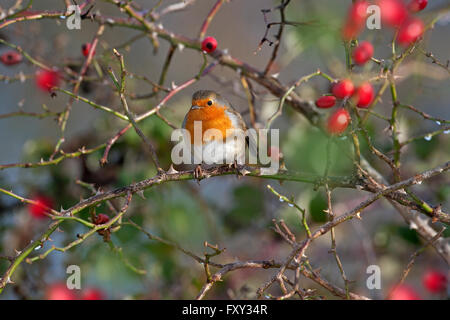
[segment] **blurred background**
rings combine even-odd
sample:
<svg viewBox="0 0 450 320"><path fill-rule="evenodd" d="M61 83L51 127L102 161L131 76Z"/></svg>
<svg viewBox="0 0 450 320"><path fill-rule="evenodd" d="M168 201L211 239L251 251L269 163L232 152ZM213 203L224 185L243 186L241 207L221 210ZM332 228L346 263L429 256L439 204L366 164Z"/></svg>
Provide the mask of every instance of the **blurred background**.
<svg viewBox="0 0 450 320"><path fill-rule="evenodd" d="M177 243L201 256L205 250L204 241L227 249L213 260L223 264L235 260L264 259L282 260L290 251L290 246L273 231L272 219L283 219L300 240L305 236L297 211L281 201L266 188L268 184L306 209L308 222L313 229L327 221L325 192L309 184L271 181L253 178L217 177L197 183L193 181L169 183L145 191L145 199L135 196L127 216L148 231ZM41 299L52 284L66 281L66 266L75 264L81 267L82 288L98 288L108 299L194 299L206 279L202 266L176 249L148 238L134 227L126 225L111 235L111 243L104 242L99 234L67 252L53 252L43 260L21 266L14 274L14 285L7 286L0 299ZM67 159L56 165L37 168L11 168L0 171L0 186L28 198L43 196L51 198L54 209L67 208L92 195L92 191L75 182L79 180L109 190L151 177L157 173L135 131L129 130L112 148L107 166L100 167L99 163L103 150L75 159ZM374 298L383 298L399 279L411 255L425 244L386 200L380 200L368 208L363 220L350 221L336 228L337 249L353 291ZM288 21L315 21L310 26L286 26L276 64L272 70L281 82L290 85L303 76L320 69L336 78L345 76L345 55L339 31L350 1L303 0L291 2L286 12ZM67 65L80 66L84 60L80 46L93 40L99 24L83 19L81 30L69 30L60 18L17 23L0 30L0 37L20 46L34 58L60 68ZM231 55L262 71L272 53L272 48L266 43L254 54L264 34L265 25L261 9L273 8L279 1L252 1L234 0L223 4L206 34L217 38L219 50L227 49ZM448 72L417 51L397 69L399 99L437 118L449 119L450 81ZM10 117L0 120L0 163L37 162L50 156L61 134L55 116L39 119L31 117ZM96 50L95 61L104 73L109 65L118 71L112 48L121 48L128 71L158 82L170 45L162 39L156 55L149 37L140 37L137 30L107 26ZM287 106L272 127L280 129L280 142L287 169L307 173L324 174L327 137ZM24 81L0 81L0 115L20 110L41 113L44 106L53 112L63 111L70 97L59 92L54 98L38 89L34 80L37 67L25 61L17 66L7 67L0 64L0 74L11 78L23 73ZM81 147L92 148L105 142L124 126L125 122L80 101L75 101L67 125L63 150L71 153ZM178 128L189 108L192 93L199 89L216 90L228 98L249 124L247 100L238 74L220 65L213 72L171 99L160 113ZM46 230L49 220L35 218L27 207L15 199L0 195L0 253L10 257ZM438 134L429 139L418 139L403 149L402 173L405 178L449 160L449 134ZM207 298L254 298L256 290L275 273L275 270L235 270L214 286ZM175 33L195 38L205 17L216 1L198 0L186 10L163 16L161 24ZM433 294L424 289L423 277L430 269L448 273L448 265L429 247L419 256L406 281L423 299L445 298L445 293ZM320 268L322 277L343 288L343 282L330 248L330 236L326 235L313 242L307 254L313 267ZM180 84L196 75L203 62L201 53L188 49L176 49L164 85ZM444 63L450 58L450 16L446 15L426 34L420 46ZM155 142L163 168L169 168L172 128L156 116L140 122L142 131ZM399 117L400 141L438 130L442 125L402 108ZM442 204L443 211L448 212L450 187L447 174L412 188L431 204ZM79 95L121 112L122 108L109 80L99 82L85 82ZM376 59L390 58L392 30L383 28L379 30L365 30L360 38L374 43ZM88 229L74 223L64 223L45 245L32 255L41 254L52 245L64 246ZM333 193L333 207L338 216L366 199L368 195L357 190L337 189ZM257 121L263 125L277 108L279 100L255 84ZM371 116L368 126L374 144L385 153L392 148L387 121ZM352 163L339 148L349 148L349 140L342 139L331 151L332 164L330 175L351 175ZM329 91L329 81L317 77L297 89L302 98L312 100ZM151 109L166 95L161 92L153 98L129 100L130 107L137 115ZM366 268L371 264L381 266L382 290L368 290ZM147 94L153 90L149 84L134 77L126 82L128 91L135 94ZM448 1L434 0L418 15L428 23ZM113 5L96 0L93 10L107 16L126 16ZM65 10L64 1L41 0L34 3L32 10ZM390 170L362 145L362 152L376 169L390 177ZM382 115L390 117L392 105L388 89L375 111ZM335 299L331 294L307 279L302 279L302 288L317 288L317 295ZM379 72L376 63L354 69L361 74ZM96 212L113 216L113 212L104 204L96 208ZM267 14L269 21L280 21L278 10ZM159 1L135 1L148 9ZM2 9L10 7L16 1L2 0ZM1 274L7 268L8 262L0 259ZM273 40L278 28L269 30L269 38ZM90 212L84 209L79 216L88 219ZM0 45L0 54L10 49L4 45ZM161 7L177 2L164 0ZM91 67L88 75L96 76L96 70ZM119 209L122 201L111 201Z"/></svg>

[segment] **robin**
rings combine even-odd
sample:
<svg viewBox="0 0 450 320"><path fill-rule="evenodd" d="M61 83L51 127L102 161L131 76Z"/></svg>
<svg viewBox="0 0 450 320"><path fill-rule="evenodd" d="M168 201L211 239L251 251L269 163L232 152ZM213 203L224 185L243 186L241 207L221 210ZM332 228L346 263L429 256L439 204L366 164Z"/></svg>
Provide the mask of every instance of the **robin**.
<svg viewBox="0 0 450 320"><path fill-rule="evenodd" d="M201 177L202 173L200 164L204 163L209 164L226 164L235 166L244 164L245 158L246 145L245 136L241 135L246 133L246 126L242 117L232 106L228 101L219 94L213 91L207 90L201 90L194 93L192 97L192 105L185 117L182 126L191 136L185 136L184 140L192 152L192 159L194 164L198 164L195 171L197 177ZM194 130L195 126L201 125L201 131ZM201 132L201 138L194 135ZM234 139L240 135L241 139Z"/></svg>

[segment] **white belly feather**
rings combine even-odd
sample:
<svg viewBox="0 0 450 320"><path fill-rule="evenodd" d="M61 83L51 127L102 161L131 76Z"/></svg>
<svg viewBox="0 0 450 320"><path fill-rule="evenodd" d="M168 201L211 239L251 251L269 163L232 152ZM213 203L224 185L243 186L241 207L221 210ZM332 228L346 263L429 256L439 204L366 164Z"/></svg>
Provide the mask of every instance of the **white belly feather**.
<svg viewBox="0 0 450 320"><path fill-rule="evenodd" d="M221 140L213 140L202 145L194 145L193 147L189 142L188 144L189 148L192 146L192 151L191 158L193 160L192 164L198 164L202 163L207 164L234 164L235 161L241 165L245 164L245 157L246 147L245 140L241 141L232 139L228 139L230 140L224 142Z"/></svg>

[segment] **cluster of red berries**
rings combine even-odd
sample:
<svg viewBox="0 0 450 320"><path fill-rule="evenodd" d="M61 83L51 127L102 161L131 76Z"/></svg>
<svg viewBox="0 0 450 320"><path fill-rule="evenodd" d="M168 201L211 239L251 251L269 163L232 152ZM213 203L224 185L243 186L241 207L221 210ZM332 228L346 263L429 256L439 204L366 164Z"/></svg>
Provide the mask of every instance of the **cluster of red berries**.
<svg viewBox="0 0 450 320"><path fill-rule="evenodd" d="M32 198L33 202L28 206L28 210L31 216L37 219L42 219L47 217L47 213L54 207L53 199L45 195L39 194ZM96 215L92 218L92 222L96 225L106 224L110 219L108 215L100 213L100 214Z"/></svg>
<svg viewBox="0 0 450 320"><path fill-rule="evenodd" d="M88 288L82 291L80 295L77 295L74 290L69 290L64 283L55 283L47 288L46 297L47 300L105 300L104 293L100 289L94 288Z"/></svg>
<svg viewBox="0 0 450 320"><path fill-rule="evenodd" d="M61 78L59 72L55 70L43 69L37 71L35 77L35 82L38 88L43 91L48 92L54 87L58 86L60 82ZM12 66L21 63L23 59L22 55L18 51L10 50L0 55L0 62L7 66Z"/></svg>
<svg viewBox="0 0 450 320"><path fill-rule="evenodd" d="M428 270L424 275L422 279L423 286L432 294L444 293L447 289L448 284L448 280L446 274L436 270ZM402 284L396 287L390 292L389 297L390 300L420 300L421 298L419 294L409 285Z"/></svg>
<svg viewBox="0 0 450 320"><path fill-rule="evenodd" d="M57 87L61 81L61 76L58 71L54 70L40 69L36 74L35 80L38 88L45 92L49 92L53 87ZM2 55L0 59L4 64L8 64L3 61L8 61L9 65L15 64L21 61L21 55L13 50ZM90 43L82 44L82 52L83 56L87 57L90 52L92 47ZM93 56L95 53L94 49Z"/></svg>
<svg viewBox="0 0 450 320"><path fill-rule="evenodd" d="M365 82L356 87L350 79L343 79L336 83L332 87L332 95L325 95L317 99L315 103L318 108L327 109L333 107L336 102L336 98L341 99L346 99L352 97L355 101L357 107L362 108L368 108L375 96L373 87L369 82ZM328 119L327 127L329 134L340 134L344 132L348 126L351 120L350 116L347 110L343 108L340 108L332 113Z"/></svg>
<svg viewBox="0 0 450 320"><path fill-rule="evenodd" d="M428 5L428 0L412 0L407 4L402 0L377 0L376 3L380 9L382 22L388 26L395 28L398 32L396 40L400 45L407 46L418 40L422 35L424 31L424 25L421 19L413 16L411 14L422 10ZM369 5L369 2L365 0L357 0L350 8L348 15L342 30L342 35L345 40L350 40L354 38L363 30L367 15L367 9Z"/></svg>
<svg viewBox="0 0 450 320"><path fill-rule="evenodd" d="M424 29L423 22L418 18L411 16L411 13L417 12L422 10L427 6L428 0L411 0L407 6L402 0L377 0L376 3L380 8L382 22L391 27L397 28L397 42L402 45L407 46L416 41L422 36ZM332 92L333 95L325 95L316 100L316 106L319 108L330 108L334 106L336 102L336 98L341 99L346 99L351 97L358 108L368 108L373 101L375 96L373 87L368 81L361 84L356 88L351 80L344 79L333 85ZM364 27L367 16L367 10L369 6L369 2L365 0L357 0L350 7L347 18L342 29L342 35L344 39L348 41L357 37ZM343 108L341 108L332 113L328 120L327 127L329 134L340 134L344 132L351 121L348 111ZM359 65L363 65L373 58L374 48L370 42L366 41L362 41L352 52L352 57L355 64Z"/></svg>

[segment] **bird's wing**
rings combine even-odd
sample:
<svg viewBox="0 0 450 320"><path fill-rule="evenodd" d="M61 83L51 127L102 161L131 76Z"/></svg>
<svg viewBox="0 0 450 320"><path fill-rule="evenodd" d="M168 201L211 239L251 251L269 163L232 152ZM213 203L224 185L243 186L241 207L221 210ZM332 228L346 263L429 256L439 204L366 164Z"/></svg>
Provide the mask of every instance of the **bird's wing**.
<svg viewBox="0 0 450 320"><path fill-rule="evenodd" d="M227 108L225 112L226 112L232 121L233 125L235 128L239 128L245 131L247 127L246 126L245 122L242 117L240 113L238 112L231 106L231 108Z"/></svg>
<svg viewBox="0 0 450 320"><path fill-rule="evenodd" d="M189 112L187 113L186 114L182 123L182 128L186 128L186 123Z"/></svg>

